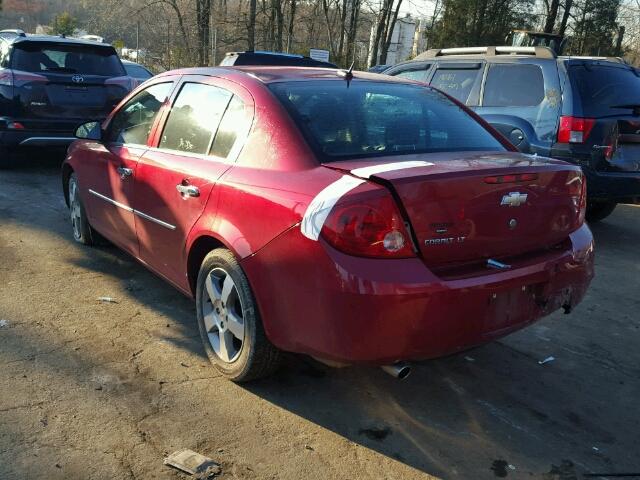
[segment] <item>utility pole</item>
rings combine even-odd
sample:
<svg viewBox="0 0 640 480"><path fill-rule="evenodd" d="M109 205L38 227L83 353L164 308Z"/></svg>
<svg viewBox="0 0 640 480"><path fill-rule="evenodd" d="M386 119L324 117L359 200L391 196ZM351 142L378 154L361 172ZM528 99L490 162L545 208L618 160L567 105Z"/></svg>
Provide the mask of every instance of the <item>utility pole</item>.
<svg viewBox="0 0 640 480"><path fill-rule="evenodd" d="M170 21L171 20L167 19L167 47L166 45L167 51L167 64L169 71L171 68L171 60L170 39Z"/></svg>
<svg viewBox="0 0 640 480"><path fill-rule="evenodd" d="M213 31L214 38L213 39L212 46L212 50L213 66L217 66L217 26Z"/></svg>
<svg viewBox="0 0 640 480"><path fill-rule="evenodd" d="M140 22L138 21L136 25L136 62L139 63L140 63L139 54L139 36Z"/></svg>

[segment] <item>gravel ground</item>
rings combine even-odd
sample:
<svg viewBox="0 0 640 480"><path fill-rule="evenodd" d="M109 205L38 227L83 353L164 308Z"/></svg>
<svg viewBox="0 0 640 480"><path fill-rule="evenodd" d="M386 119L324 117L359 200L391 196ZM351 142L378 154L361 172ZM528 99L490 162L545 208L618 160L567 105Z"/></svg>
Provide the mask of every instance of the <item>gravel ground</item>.
<svg viewBox="0 0 640 480"><path fill-rule="evenodd" d="M221 478L264 479L318 479L507 478L578 479L585 473L640 473L640 314L640 248L640 207L621 206L609 219L593 227L597 243L597 276L584 302L570 316L556 314L519 333L473 351L416 366L410 378L401 383L375 368L328 369L293 354L276 377L241 387L220 378L210 366L200 345L192 302L115 248L85 248L73 242L61 191L57 164L45 161L29 168L0 172L0 321L0 374L0 479L72 479L187 478L162 464L165 454L188 447L222 463ZM99 302L101 296L113 297L118 303ZM555 360L541 366L537 362L551 355Z"/></svg>

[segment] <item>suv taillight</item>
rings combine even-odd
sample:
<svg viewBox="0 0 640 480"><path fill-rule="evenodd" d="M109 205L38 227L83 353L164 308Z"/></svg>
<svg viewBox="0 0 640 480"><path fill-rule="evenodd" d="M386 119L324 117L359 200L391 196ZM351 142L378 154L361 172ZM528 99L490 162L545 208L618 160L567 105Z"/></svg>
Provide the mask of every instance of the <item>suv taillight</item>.
<svg viewBox="0 0 640 480"><path fill-rule="evenodd" d="M569 116L561 116L558 134L558 143L582 143L586 142L595 123L595 119L591 118L584 118Z"/></svg>
<svg viewBox="0 0 640 480"><path fill-rule="evenodd" d="M343 252L354 256L380 258L406 258L415 256L409 234L393 198L385 191L380 190L366 197L358 195L351 201L347 200L335 205L325 222L321 232L322 237L335 248Z"/></svg>
<svg viewBox="0 0 640 480"><path fill-rule="evenodd" d="M9 70L0 70L0 86L13 86L13 76L11 71Z"/></svg>

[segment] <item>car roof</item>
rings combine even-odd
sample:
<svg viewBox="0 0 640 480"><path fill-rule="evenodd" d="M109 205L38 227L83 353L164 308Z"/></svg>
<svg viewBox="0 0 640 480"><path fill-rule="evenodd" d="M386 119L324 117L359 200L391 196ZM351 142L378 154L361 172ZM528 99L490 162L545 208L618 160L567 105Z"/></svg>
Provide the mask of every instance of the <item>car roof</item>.
<svg viewBox="0 0 640 480"><path fill-rule="evenodd" d="M229 77L241 75L240 76L253 79L265 84L288 81L338 80L345 79L346 70L331 68L305 67L253 66L223 67L200 67L175 70L162 73L158 77L173 75L195 75ZM393 83L412 83L421 84L407 79L360 71L354 71L352 74L354 79Z"/></svg>
<svg viewBox="0 0 640 480"><path fill-rule="evenodd" d="M40 35L28 34L24 36L19 35L12 38L4 38L11 43L15 44L27 42L41 42L78 45L95 46L103 48L108 48L113 49L112 45L95 41L62 36L48 35Z"/></svg>

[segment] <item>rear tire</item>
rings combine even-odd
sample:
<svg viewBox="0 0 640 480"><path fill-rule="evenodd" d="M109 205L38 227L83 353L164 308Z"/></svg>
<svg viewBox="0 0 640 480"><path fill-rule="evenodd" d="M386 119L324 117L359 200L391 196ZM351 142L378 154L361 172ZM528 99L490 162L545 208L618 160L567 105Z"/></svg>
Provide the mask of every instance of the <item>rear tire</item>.
<svg viewBox="0 0 640 480"><path fill-rule="evenodd" d="M94 244L94 233L88 221L82 201L80 197L78 182L75 173L71 173L67 184L69 204L70 219L71 219L74 240L82 244L90 246Z"/></svg>
<svg viewBox="0 0 640 480"><path fill-rule="evenodd" d="M266 336L252 291L247 278L235 257L229 250L221 248L212 251L205 257L199 272L196 287L196 300L197 322L206 353L214 367L227 378L235 382L245 382L268 376L279 367L281 352L270 343Z"/></svg>
<svg viewBox="0 0 640 480"><path fill-rule="evenodd" d="M617 205L615 202L594 202L588 204L586 214L586 218L587 222L597 222L603 220L613 213Z"/></svg>
<svg viewBox="0 0 640 480"><path fill-rule="evenodd" d="M0 146L0 169L9 169L15 167L16 163L16 156L14 152L8 147L4 146Z"/></svg>

